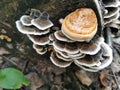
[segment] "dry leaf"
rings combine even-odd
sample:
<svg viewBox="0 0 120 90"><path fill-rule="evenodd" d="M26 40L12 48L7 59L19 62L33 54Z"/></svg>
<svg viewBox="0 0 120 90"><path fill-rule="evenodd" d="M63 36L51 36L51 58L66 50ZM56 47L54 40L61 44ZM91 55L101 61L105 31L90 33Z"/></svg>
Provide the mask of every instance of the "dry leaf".
<svg viewBox="0 0 120 90"><path fill-rule="evenodd" d="M31 84L30 86L31 90L37 90L37 88L42 87L40 86L44 85L45 82L34 72L32 72L27 75L25 76L27 77Z"/></svg>
<svg viewBox="0 0 120 90"><path fill-rule="evenodd" d="M88 76L86 72L82 70L79 70L75 72L75 74L82 84L89 86L91 85L92 81Z"/></svg>
<svg viewBox="0 0 120 90"><path fill-rule="evenodd" d="M106 75L104 71L100 72L100 78L101 84L105 87L107 87L108 86L107 79Z"/></svg>

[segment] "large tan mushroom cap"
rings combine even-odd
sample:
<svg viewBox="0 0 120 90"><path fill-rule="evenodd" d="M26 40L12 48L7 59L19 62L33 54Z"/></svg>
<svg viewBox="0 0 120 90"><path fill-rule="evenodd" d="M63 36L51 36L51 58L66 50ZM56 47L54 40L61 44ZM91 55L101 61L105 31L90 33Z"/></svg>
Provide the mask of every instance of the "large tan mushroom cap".
<svg viewBox="0 0 120 90"><path fill-rule="evenodd" d="M97 26L98 26L96 14L95 13L92 9L88 8L82 8L78 9L71 13L67 16L65 18L62 25L62 32L69 38L73 40L82 41L88 41L92 39L96 33L97 31Z"/></svg>

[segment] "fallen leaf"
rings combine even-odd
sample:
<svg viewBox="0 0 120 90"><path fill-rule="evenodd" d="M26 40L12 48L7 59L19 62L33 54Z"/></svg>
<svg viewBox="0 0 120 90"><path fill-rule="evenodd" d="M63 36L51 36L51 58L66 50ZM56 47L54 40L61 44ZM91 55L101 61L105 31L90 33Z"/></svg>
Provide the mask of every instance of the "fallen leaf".
<svg viewBox="0 0 120 90"><path fill-rule="evenodd" d="M37 90L37 88L42 87L40 86L44 85L45 82L36 74L38 73L32 72L27 75L26 76L30 82L32 84L30 86L31 90Z"/></svg>
<svg viewBox="0 0 120 90"><path fill-rule="evenodd" d="M81 83L85 85L90 86L92 82L92 81L88 76L86 72L82 70L77 70L75 73L75 74Z"/></svg>
<svg viewBox="0 0 120 90"><path fill-rule="evenodd" d="M62 83L62 79L61 75L57 75L59 76L55 76L54 79L54 83L57 84L61 84Z"/></svg>
<svg viewBox="0 0 120 90"><path fill-rule="evenodd" d="M100 74L100 79L101 83L104 87L108 87L107 79L106 75L104 71L101 71Z"/></svg>

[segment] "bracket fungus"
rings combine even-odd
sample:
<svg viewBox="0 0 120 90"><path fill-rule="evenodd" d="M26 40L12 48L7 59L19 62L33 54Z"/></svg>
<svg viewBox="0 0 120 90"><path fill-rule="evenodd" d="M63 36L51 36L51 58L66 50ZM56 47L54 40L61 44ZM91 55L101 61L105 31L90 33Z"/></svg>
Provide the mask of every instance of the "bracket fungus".
<svg viewBox="0 0 120 90"><path fill-rule="evenodd" d="M20 20L23 25L26 26L31 26L33 24L31 22L32 18L31 17L27 15L22 15L24 16L21 16Z"/></svg>
<svg viewBox="0 0 120 90"><path fill-rule="evenodd" d="M104 19L104 23L105 25L119 29L118 25L119 27L119 24L115 22L118 21L119 21L119 16L120 16L119 12L120 10L119 5L120 7L120 1L118 0L101 0L103 4L101 5L104 7L104 11L103 15Z"/></svg>
<svg viewBox="0 0 120 90"><path fill-rule="evenodd" d="M71 13L67 16L65 18L62 24L62 28L61 28L63 33L69 38L76 41L88 41L92 39L96 33L97 31L97 26L98 26L96 14L95 13L92 9L88 8L81 8L79 9L78 9Z"/></svg>
<svg viewBox="0 0 120 90"><path fill-rule="evenodd" d="M16 21L16 26L18 30L22 33L27 35L29 39L33 42L33 47L36 51L38 54L42 55L46 53L48 51L49 47L52 47L50 58L51 62L57 66L60 67L64 68L69 66L73 63L79 67L87 71L94 72L96 72L109 66L111 63L113 59L113 53L111 47L104 41L106 41L104 37L104 29L107 27L113 27L119 29L120 29L120 24L119 9L120 1L118 0L79 0L80 3L85 3L80 5L80 7L69 14L63 19L57 20L61 22L60 23L61 29L53 30L52 29L53 24L50 20L49 18L49 14L45 12L40 12L39 10L33 9L32 9L30 14L28 15L24 15L19 19L21 20Z"/></svg>
<svg viewBox="0 0 120 90"><path fill-rule="evenodd" d="M32 19L31 21L32 25L33 25L39 29L42 30L44 30L53 26L53 24L49 19L49 15L45 12L41 13L41 14L39 18Z"/></svg>
<svg viewBox="0 0 120 90"><path fill-rule="evenodd" d="M34 44L33 45L34 50L35 49L38 54L42 55L46 53L47 52L47 48L40 45Z"/></svg>
<svg viewBox="0 0 120 90"><path fill-rule="evenodd" d="M29 15L25 15L21 16L20 20L17 20L16 22L16 26L18 30L22 33L27 35L29 39L33 42L33 47L36 51L37 52L40 54L43 54L47 52L47 46L50 42L49 38L50 28L51 26L52 28L53 24L49 19L49 15L45 12L43 12L43 13L38 10L34 9L31 9L31 11Z"/></svg>

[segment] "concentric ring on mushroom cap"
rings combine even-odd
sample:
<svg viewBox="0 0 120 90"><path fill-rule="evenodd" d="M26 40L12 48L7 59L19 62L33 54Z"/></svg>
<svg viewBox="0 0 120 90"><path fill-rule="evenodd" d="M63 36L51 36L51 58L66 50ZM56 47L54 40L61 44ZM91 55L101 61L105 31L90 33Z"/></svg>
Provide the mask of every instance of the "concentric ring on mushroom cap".
<svg viewBox="0 0 120 90"><path fill-rule="evenodd" d="M101 0L102 3L104 4L102 6L106 12L106 13L104 13L103 17L104 17L104 22L105 22L104 25L106 25L107 24L107 26L110 26L110 25L112 23L112 24L114 23L114 20L118 19L119 18L119 6L120 6L120 1L119 0ZM115 28L116 28L116 25L115 25ZM109 25L108 25L109 24ZM114 25L113 25L114 26Z"/></svg>
<svg viewBox="0 0 120 90"><path fill-rule="evenodd" d="M21 15L20 21L21 21L23 25L27 26L31 26L32 25L31 22L32 18L31 17L27 15L23 15L22 17Z"/></svg>
<svg viewBox="0 0 120 90"><path fill-rule="evenodd" d="M104 41L103 37L98 37L100 38L94 39L95 40L88 43L86 42L78 42L77 45L79 48L81 53L92 55L96 55L94 54L98 53L98 51L102 48L100 46Z"/></svg>
<svg viewBox="0 0 120 90"><path fill-rule="evenodd" d="M69 54L75 54L79 52L79 48L77 47L76 43L67 43L59 41L57 41L57 40L53 42L53 47L58 50L61 51L65 52Z"/></svg>
<svg viewBox="0 0 120 90"><path fill-rule="evenodd" d="M82 8L78 9L71 13L67 16L65 18L62 25L62 32L69 38L73 40L80 41L88 41L92 39L96 33L97 32L97 28L98 24L96 15L94 11L92 9L88 8Z"/></svg>
<svg viewBox="0 0 120 90"><path fill-rule="evenodd" d="M101 46L104 50L106 54L104 54L105 56L105 60L102 61L100 66L96 67L90 67L90 68L99 70L104 69L104 68L109 66L112 62L113 59L112 50L106 43L102 43Z"/></svg>
<svg viewBox="0 0 120 90"><path fill-rule="evenodd" d="M104 18L109 18L113 16L118 13L119 13L119 8L117 7L110 7L105 9L109 10L108 11L108 13L104 15Z"/></svg>
<svg viewBox="0 0 120 90"><path fill-rule="evenodd" d="M74 60L74 63L77 65L81 65L89 67L96 66L100 66L101 64L101 62L93 59L95 58L89 55L87 55L83 58Z"/></svg>
<svg viewBox="0 0 120 90"><path fill-rule="evenodd" d="M85 57L79 59L75 59L74 62L77 66L82 66L86 68L95 67L96 66L100 66L101 64L101 60L105 60L102 58L103 52L103 50L100 50L97 54L93 55L90 55L86 54ZM83 67L83 69L84 69L84 68Z"/></svg>
<svg viewBox="0 0 120 90"><path fill-rule="evenodd" d="M67 58L63 57L63 56L56 52L57 53L55 53L58 58L63 60L64 61L73 61L73 59L69 57Z"/></svg>
<svg viewBox="0 0 120 90"><path fill-rule="evenodd" d="M107 25L111 23L114 23L114 20L117 20L119 17L119 13L116 13L115 15L109 18L104 18L104 24L106 25L107 23Z"/></svg>
<svg viewBox="0 0 120 90"><path fill-rule="evenodd" d="M70 66L72 62L70 61L64 61L58 58L57 57L54 52L52 52L50 58L50 59L54 65L55 64L57 66L65 68L66 67Z"/></svg>
<svg viewBox="0 0 120 90"><path fill-rule="evenodd" d="M30 40L34 43L40 45L44 45L49 44L50 40L49 41L49 36L47 35L40 35L42 36L36 35L27 35Z"/></svg>
<svg viewBox="0 0 120 90"><path fill-rule="evenodd" d="M120 4L119 0L102 0L102 2L103 2L105 7L118 7Z"/></svg>
<svg viewBox="0 0 120 90"><path fill-rule="evenodd" d="M103 50L103 59L105 60L101 60L101 65L92 67L88 67L88 70L91 70L89 69L94 70L99 70L103 69L107 67L111 64L113 59L112 50L107 44L103 42L101 45L101 47ZM87 71L87 66L86 69Z"/></svg>
<svg viewBox="0 0 120 90"><path fill-rule="evenodd" d="M68 52L61 51L55 48L54 47L55 52L59 54L59 56L64 57L62 58L67 58L78 59L82 58L86 55L84 54L79 52L74 54L66 53ZM65 61L66 61L66 60L65 59ZM68 61L68 60L67 59L67 61Z"/></svg>
<svg viewBox="0 0 120 90"><path fill-rule="evenodd" d="M40 35L49 33L50 29L47 29L43 31L42 29L42 31L35 27L30 27L24 26L20 20L16 21L16 26L18 30L19 31L24 34L27 34Z"/></svg>
<svg viewBox="0 0 120 90"><path fill-rule="evenodd" d="M37 19L34 19L30 22L39 29L42 30L44 30L53 26L53 24L49 19L47 20L42 20L39 18L35 18Z"/></svg>
<svg viewBox="0 0 120 90"><path fill-rule="evenodd" d="M49 36L49 40L54 41L55 41L55 37L54 34L50 34Z"/></svg>
<svg viewBox="0 0 120 90"><path fill-rule="evenodd" d="M76 42L68 38L63 34L61 30L58 31L57 30L54 34L56 39L61 41L68 42Z"/></svg>
<svg viewBox="0 0 120 90"><path fill-rule="evenodd" d="M119 24L113 23L112 23L108 26L119 29L120 27L120 22Z"/></svg>
<svg viewBox="0 0 120 90"><path fill-rule="evenodd" d="M33 44L33 48L35 49L38 54L42 55L46 53L47 52L47 48L45 46L41 46L36 44Z"/></svg>

